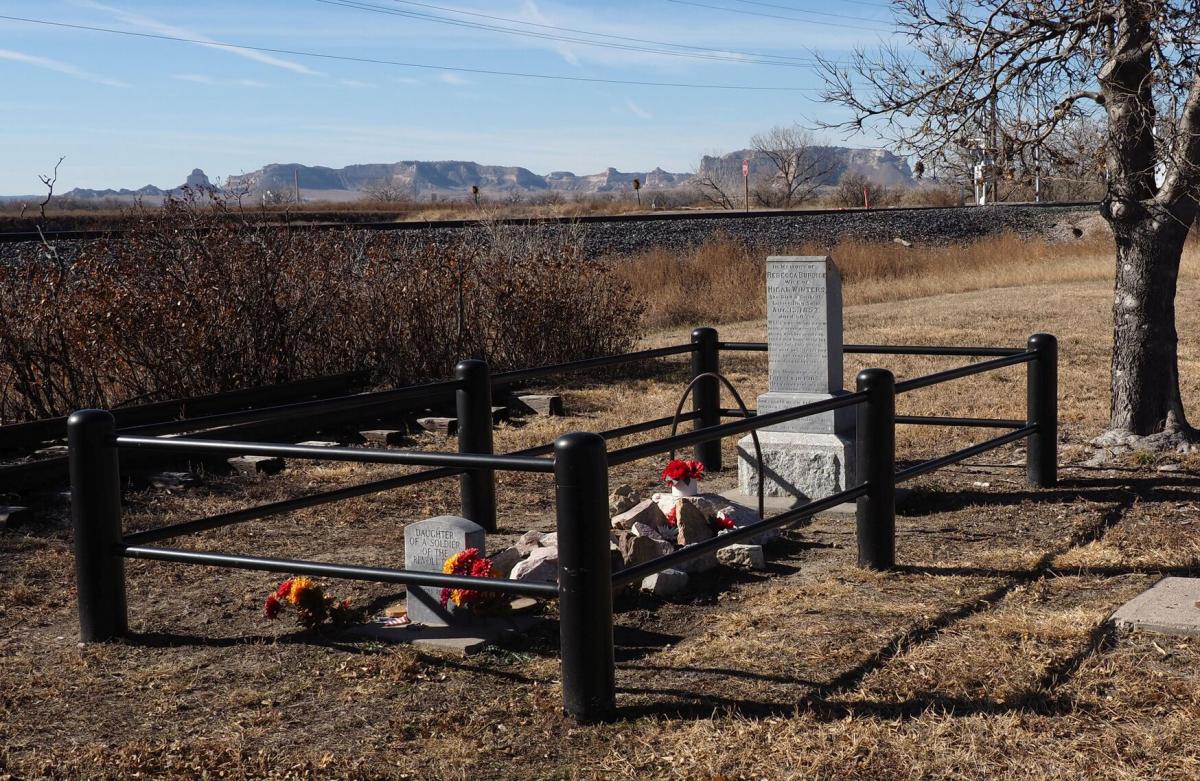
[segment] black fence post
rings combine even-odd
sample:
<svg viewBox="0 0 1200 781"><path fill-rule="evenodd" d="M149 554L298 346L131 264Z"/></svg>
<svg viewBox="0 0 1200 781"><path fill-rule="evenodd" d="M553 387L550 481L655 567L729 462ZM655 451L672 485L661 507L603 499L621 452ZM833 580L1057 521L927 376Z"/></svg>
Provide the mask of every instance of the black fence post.
<svg viewBox="0 0 1200 781"><path fill-rule="evenodd" d="M716 328L702 327L692 330L691 340L695 348L691 355L691 377L694 378L704 373L720 374L719 336ZM719 425L721 421L720 406L720 385L715 376L700 381L693 389L693 411L698 412L700 417L694 422L694 428L699 428ZM694 447L694 459L703 463L707 473L722 470L721 440L697 443Z"/></svg>
<svg viewBox="0 0 1200 781"><path fill-rule="evenodd" d="M868 393L868 399L857 406L856 444L855 453L857 480L868 485L868 492L857 500L856 519L859 566L880 570L893 568L895 561L895 382L892 372L872 367L859 373L856 380L857 391Z"/></svg>
<svg viewBox="0 0 1200 781"><path fill-rule="evenodd" d="M455 377L462 385L456 392L458 448L460 453L493 454L493 427L490 372L486 362L470 358L461 362L455 367ZM495 532L497 528L494 469L473 469L465 471L460 478L462 516L480 525L488 532Z"/></svg>
<svg viewBox="0 0 1200 781"><path fill-rule="evenodd" d="M582 723L610 719L615 714L615 670L612 619L612 582L608 528L608 463L605 440L597 434L578 432L564 435L555 442L556 509L559 558L559 601L561 672L564 712Z"/></svg>
<svg viewBox="0 0 1200 781"><path fill-rule="evenodd" d="M1057 483L1057 434L1058 430L1057 385L1058 344L1055 335L1039 333L1028 338L1028 349L1036 354L1036 358L1028 363L1027 376L1027 424L1036 426L1037 430L1027 439L1027 482L1031 485L1044 488L1054 487Z"/></svg>
<svg viewBox="0 0 1200 781"><path fill-rule="evenodd" d="M123 558L117 550L122 538L120 481L118 453L113 440L115 436L115 420L109 412L102 410L82 410L72 414L67 422L71 492L71 514L73 524L76 578L81 640L85 642L104 642L127 633L127 616Z"/></svg>

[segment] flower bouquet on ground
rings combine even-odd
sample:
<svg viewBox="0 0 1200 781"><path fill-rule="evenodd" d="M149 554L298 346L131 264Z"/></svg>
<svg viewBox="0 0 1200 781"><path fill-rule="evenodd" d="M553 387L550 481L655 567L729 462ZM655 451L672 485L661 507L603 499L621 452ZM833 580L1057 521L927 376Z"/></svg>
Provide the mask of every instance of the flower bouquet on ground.
<svg viewBox="0 0 1200 781"><path fill-rule="evenodd" d="M497 612L503 609L507 603L502 593L472 589L442 588L439 601L444 608L451 604L458 608L468 610L476 614ZM443 574L487 578L499 577L490 560L482 555L478 548L469 548L453 555L446 560L443 567Z"/></svg>
<svg viewBox="0 0 1200 781"><path fill-rule="evenodd" d="M352 608L349 599L338 600L325 594L323 587L308 577L294 577L283 581L272 594L267 597L264 606L264 613L267 618L273 620L279 618L288 606L295 608L297 622L306 629L313 629L327 622L335 626L350 624L358 618L358 611Z"/></svg>
<svg viewBox="0 0 1200 781"><path fill-rule="evenodd" d="M704 466L700 461L675 459L668 463L661 476L671 488L672 497L696 496L699 492L699 481L704 477Z"/></svg>

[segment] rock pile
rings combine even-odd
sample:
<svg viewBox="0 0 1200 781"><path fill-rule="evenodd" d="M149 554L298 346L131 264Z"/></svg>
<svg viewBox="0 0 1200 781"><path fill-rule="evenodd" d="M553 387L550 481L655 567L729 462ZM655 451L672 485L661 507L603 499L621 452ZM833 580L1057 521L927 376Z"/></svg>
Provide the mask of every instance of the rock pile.
<svg viewBox="0 0 1200 781"><path fill-rule="evenodd" d="M687 546L704 541L759 520L758 513L751 508L731 502L717 493L683 497L657 493L643 499L629 485L621 485L610 497L611 526L610 553L614 572L648 562ZM670 596L686 589L688 575L710 570L719 564L746 569L765 569L766 563L762 545L779 535L776 530L769 530L749 540L749 544L735 544L714 553L697 557L665 571L646 577L641 584L642 590L661 596ZM516 580L556 583L558 564L557 534L528 531L513 546L494 555L491 562L498 575Z"/></svg>

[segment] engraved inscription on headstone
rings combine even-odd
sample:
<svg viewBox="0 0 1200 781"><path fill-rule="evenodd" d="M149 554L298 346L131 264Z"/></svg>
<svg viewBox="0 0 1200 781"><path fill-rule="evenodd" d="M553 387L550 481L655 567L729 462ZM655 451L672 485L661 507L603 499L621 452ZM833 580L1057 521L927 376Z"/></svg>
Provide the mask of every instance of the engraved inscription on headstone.
<svg viewBox="0 0 1200 781"><path fill-rule="evenodd" d="M482 527L468 520L454 516L442 516L408 525L404 533L405 557L405 570L441 572L447 558L467 548L478 548L481 553L486 553L486 535ZM447 625L464 622L467 617L454 614L453 605L443 608L440 604L441 587L408 586L407 591L407 604L408 616L412 622L430 625Z"/></svg>
<svg viewBox="0 0 1200 781"><path fill-rule="evenodd" d="M758 399L758 411L762 414L816 402L842 392L842 307L840 273L828 257L772 257L767 260L769 391ZM853 426L853 409L845 409L768 426L767 431L806 433L847 433Z"/></svg>
<svg viewBox="0 0 1200 781"><path fill-rule="evenodd" d="M842 388L842 310L840 274L829 258L805 257L770 257L767 262L769 377L769 391L789 393L832 393Z"/></svg>

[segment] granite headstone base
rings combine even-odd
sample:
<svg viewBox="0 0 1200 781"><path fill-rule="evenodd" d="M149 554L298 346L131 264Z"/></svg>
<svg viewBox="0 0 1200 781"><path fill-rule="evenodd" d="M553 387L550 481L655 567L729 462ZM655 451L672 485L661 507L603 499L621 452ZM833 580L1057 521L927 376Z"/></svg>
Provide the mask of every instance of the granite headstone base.
<svg viewBox="0 0 1200 781"><path fill-rule="evenodd" d="M770 426L767 431L778 432L840 434L852 438L855 429L856 407L847 407L816 415L812 415ZM848 393L843 390L834 394L769 391L758 397L757 411L759 415L827 400Z"/></svg>
<svg viewBox="0 0 1200 781"><path fill-rule="evenodd" d="M801 433L761 431L759 436L763 457L765 495L773 497L791 496L811 500L821 499L843 490L854 483L854 442L848 437L830 433ZM747 436L738 441L739 490L747 496L756 496L758 484L758 469L752 437Z"/></svg>

